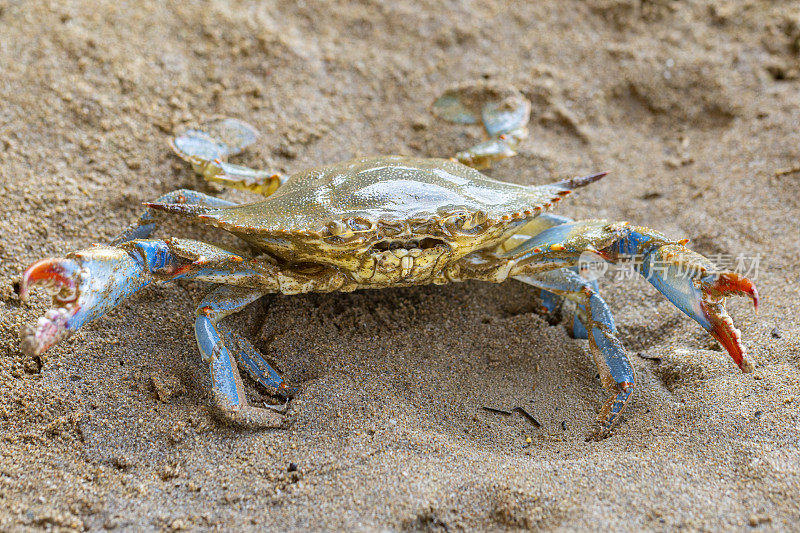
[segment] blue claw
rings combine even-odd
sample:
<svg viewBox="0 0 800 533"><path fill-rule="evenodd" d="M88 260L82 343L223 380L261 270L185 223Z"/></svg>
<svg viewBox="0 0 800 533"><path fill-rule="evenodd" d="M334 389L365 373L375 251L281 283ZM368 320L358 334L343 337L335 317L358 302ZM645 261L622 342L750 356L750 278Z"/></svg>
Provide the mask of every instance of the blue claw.
<svg viewBox="0 0 800 533"><path fill-rule="evenodd" d="M753 372L754 365L740 341L741 335L723 306L727 295L743 295L751 298L757 311L759 295L755 285L748 279L733 272L720 271L708 259L684 247L682 243L664 243L662 236L642 228L632 228L627 236L600 252L606 258L614 260L623 254L633 257L641 257L640 273L678 308L701 325L724 347L742 372Z"/></svg>
<svg viewBox="0 0 800 533"><path fill-rule="evenodd" d="M20 298L26 299L32 287L43 284L53 295L54 307L38 320L37 324L23 332L22 350L29 355L39 355L53 345L66 337L86 323L97 318L118 304L120 300L136 292L150 281L140 275L141 267L133 257L122 249L99 247L73 254L63 259L44 259L33 264L24 272L20 287Z"/></svg>
<svg viewBox="0 0 800 533"><path fill-rule="evenodd" d="M179 272L179 266L185 262L172 255L163 241L135 241L124 248L99 246L70 254L65 258L50 258L41 260L33 264L24 272L20 286L20 299L25 300L34 286L44 286L53 296L53 308L37 321L36 325L25 329L22 336L22 350L28 355L38 355L65 338L85 324L98 318L106 312L118 305L120 301L137 292L155 279L153 274L163 273L169 277Z"/></svg>

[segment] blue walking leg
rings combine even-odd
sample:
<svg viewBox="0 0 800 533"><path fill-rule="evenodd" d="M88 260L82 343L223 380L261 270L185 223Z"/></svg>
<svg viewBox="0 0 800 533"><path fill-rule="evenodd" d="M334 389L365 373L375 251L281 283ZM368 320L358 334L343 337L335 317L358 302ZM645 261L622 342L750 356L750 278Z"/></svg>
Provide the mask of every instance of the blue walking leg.
<svg viewBox="0 0 800 533"><path fill-rule="evenodd" d="M228 344L236 347L237 358L248 373L253 379L267 388L282 396L292 398L297 392L297 387L290 387L251 342L242 335L234 331L223 324L218 324L217 329Z"/></svg>
<svg viewBox="0 0 800 533"><path fill-rule="evenodd" d="M582 302L573 302L575 306L575 311L567 329L570 335L574 338L586 340L588 337L588 332L584 323L584 318L586 314L585 304ZM540 288L540 296L543 305L549 313L553 313L561 304L564 298L556 293ZM599 292L598 284L596 280L587 280L586 283L595 293ZM569 269L577 274L578 267L573 267ZM527 281L521 277L517 277L518 280L525 282Z"/></svg>
<svg viewBox="0 0 800 533"><path fill-rule="evenodd" d="M503 250L507 251L542 232L553 227L574 222L571 218L550 213L543 213L527 224L519 231L510 237L503 246ZM571 324L568 330L572 337L582 339L588 339L588 333L580 318L580 314L585 314L585 309L582 303L577 303L577 310L573 315ZM559 307L564 299L560 296L544 289L540 289L539 296L542 300L542 304L548 313L554 313ZM594 290L598 290L597 282L593 280L589 282ZM578 267L573 268L577 273Z"/></svg>
<svg viewBox="0 0 800 533"><path fill-rule="evenodd" d="M249 342L242 346L243 338L235 339L226 328L220 328L218 323L223 318L238 311L264 295L264 290L230 286L221 286L210 293L198 306L195 330L198 347L204 362L209 365L213 400L216 412L226 420L237 425L255 428L278 427L283 423L284 417L273 409L255 407L248 404L240 374L237 367L237 355L243 360L245 367L263 383L280 389L284 382L268 364L266 373L255 367L251 367L255 354L261 362L266 363Z"/></svg>
<svg viewBox="0 0 800 533"><path fill-rule="evenodd" d="M586 308L584 303L576 303L577 309L573 316L571 326L568 330L573 338L587 340L589 337L588 330L583 318L586 314ZM586 283L595 293L599 293L599 287L596 280L590 280ZM571 270L576 273L577 267L573 267Z"/></svg>
<svg viewBox="0 0 800 533"><path fill-rule="evenodd" d="M603 387L613 394L605 403L598 414L599 427L595 433L595 437L605 437L619 423L621 414L629 401L635 385L635 375L624 348L617 335L617 331L610 311L606 303L589 283L571 269L565 268L539 273L533 276L519 276L519 280L537 287L572 299L584 304L585 314L582 318L586 326L591 351L599 372Z"/></svg>

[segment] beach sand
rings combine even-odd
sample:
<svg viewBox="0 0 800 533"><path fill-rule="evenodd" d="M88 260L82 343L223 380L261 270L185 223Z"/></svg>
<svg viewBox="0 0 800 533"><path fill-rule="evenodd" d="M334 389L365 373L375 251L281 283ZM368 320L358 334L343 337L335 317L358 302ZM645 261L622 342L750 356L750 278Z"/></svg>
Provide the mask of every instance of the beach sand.
<svg viewBox="0 0 800 533"><path fill-rule="evenodd" d="M0 529L241 530L633 530L783 530L800 528L800 369L798 284L800 205L800 11L796 2L625 0L525 2L137 2L123 7L116 1L50 2L0 2L0 385ZM21 305L13 286L30 262L109 240L140 213L141 203L183 186L241 201L256 199L242 192L222 192L200 181L166 146L175 128L214 116L234 116L254 124L263 135L237 162L291 172L356 156L387 153L446 157L481 140L481 129L437 122L428 111L434 98L453 83L485 80L517 86L532 102L531 134L516 157L496 164L487 174L514 183L537 184L607 169L611 175L558 205L560 215L625 220L657 229L710 257L759 259L754 274L762 299L758 315L746 299L732 299L728 306L758 367L743 375L713 339L641 278L601 283L637 373L638 387L619 428L603 442L585 441L605 396L585 341L570 339L562 323L541 314L532 290L514 281L498 285L471 283L338 294L266 297L236 318L236 323L299 389L286 430L246 431L223 426L207 412L206 376L192 333L194 307L209 287L196 282L153 286L35 360L19 351L19 331L47 308L43 292ZM160 234L220 239L220 235L174 222ZM540 422L496 413L484 410L522 407ZM246 379L252 399L270 396Z"/></svg>

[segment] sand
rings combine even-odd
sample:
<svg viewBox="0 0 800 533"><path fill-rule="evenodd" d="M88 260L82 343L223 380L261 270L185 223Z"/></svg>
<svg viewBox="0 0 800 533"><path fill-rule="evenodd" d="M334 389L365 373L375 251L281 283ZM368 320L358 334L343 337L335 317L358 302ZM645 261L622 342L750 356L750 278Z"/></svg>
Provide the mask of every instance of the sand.
<svg viewBox="0 0 800 533"><path fill-rule="evenodd" d="M800 14L796 2L625 0L526 2L159 2L0 2L0 362L0 530L425 530L624 529L675 530L800 529L800 329L797 324L800 199ZM137 215L141 202L185 186L243 201L254 198L206 186L170 152L165 141L176 127L217 115L245 118L264 134L238 162L290 172L367 153L447 156L480 140L481 129L440 123L428 113L433 98L453 83L485 80L517 86L533 103L531 134L515 158L496 164L490 176L527 185L607 169L611 176L561 203L560 214L631 221L691 240L701 254L761 255L756 279L762 298L759 314L742 298L728 304L758 368L744 376L715 342L642 279L602 283L640 382L620 429L601 443L585 441L604 396L585 341L571 339L558 321L540 314L532 291L519 283L459 285L264 299L240 316L236 323L300 388L287 429L258 432L225 428L208 413L203 368L191 332L193 308L208 288L195 282L151 287L36 360L19 351L18 332L46 309L43 293L23 306L13 288L27 263L108 240ZM219 237L173 223L161 235ZM486 411L522 407L540 422ZM253 399L270 397L247 381Z"/></svg>

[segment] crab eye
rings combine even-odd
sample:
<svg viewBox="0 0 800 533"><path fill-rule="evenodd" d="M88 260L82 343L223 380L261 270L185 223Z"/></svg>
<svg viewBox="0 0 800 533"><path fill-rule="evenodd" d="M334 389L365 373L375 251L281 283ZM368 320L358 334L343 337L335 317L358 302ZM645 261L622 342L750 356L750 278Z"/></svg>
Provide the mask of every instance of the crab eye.
<svg viewBox="0 0 800 533"><path fill-rule="evenodd" d="M357 232L361 231L361 232L370 230L372 227L371 223L365 219L361 218L352 218L347 223L348 227L353 231Z"/></svg>
<svg viewBox="0 0 800 533"><path fill-rule="evenodd" d="M448 225L454 228L459 229L465 228L468 223L469 217L468 215L461 213L463 214L454 215L448 219Z"/></svg>

